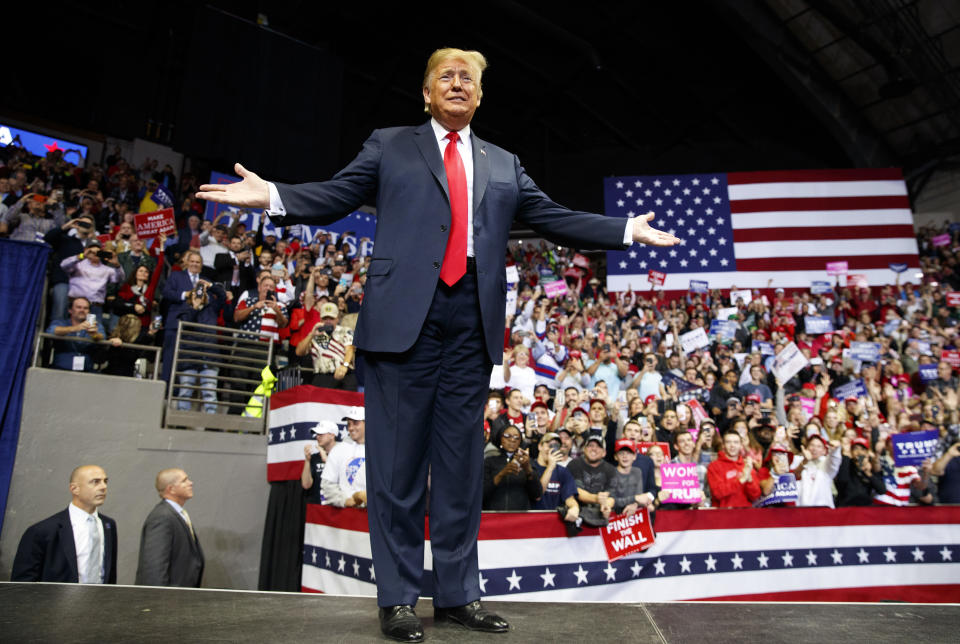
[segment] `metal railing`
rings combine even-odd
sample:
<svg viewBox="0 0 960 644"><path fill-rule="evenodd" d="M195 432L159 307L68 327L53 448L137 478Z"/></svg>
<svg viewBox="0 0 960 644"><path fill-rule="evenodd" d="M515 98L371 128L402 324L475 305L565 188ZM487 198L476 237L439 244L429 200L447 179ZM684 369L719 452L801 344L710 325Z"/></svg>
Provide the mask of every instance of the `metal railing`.
<svg viewBox="0 0 960 644"><path fill-rule="evenodd" d="M262 382L261 371L273 363L273 344L266 333L245 331L236 329L181 321L177 332L167 393L164 427L185 427L199 430L212 429L265 434L270 398L262 400L263 408L260 417L242 416L242 412L247 408L256 389ZM211 369L218 371L215 376L204 376L202 372ZM216 380L217 385L201 384L205 380ZM193 384L184 384L183 377L194 380ZM191 409L196 402L200 405L200 412ZM207 406L215 407L215 412L204 411Z"/></svg>
<svg viewBox="0 0 960 644"><path fill-rule="evenodd" d="M162 347L129 343L122 343L118 345L114 345L107 340L96 341L91 338L79 336L67 335L62 336L50 333L36 333L32 367L50 367L53 363L58 343L84 343L94 345L101 350L109 349L148 352L153 354L151 379L158 379L160 363L159 355ZM138 371L123 377L147 377L147 369L138 367ZM93 373L99 373L106 361L102 360L98 362L94 361L94 366L99 368L94 370ZM92 361L97 357L103 357L90 355ZM44 340L51 340L46 344ZM147 359L146 364L151 363Z"/></svg>

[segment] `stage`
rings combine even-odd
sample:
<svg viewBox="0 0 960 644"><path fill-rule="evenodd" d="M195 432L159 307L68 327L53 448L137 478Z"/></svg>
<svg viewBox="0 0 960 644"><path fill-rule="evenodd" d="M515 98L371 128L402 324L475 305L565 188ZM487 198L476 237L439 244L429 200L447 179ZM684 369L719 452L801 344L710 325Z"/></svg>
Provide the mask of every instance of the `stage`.
<svg viewBox="0 0 960 644"><path fill-rule="evenodd" d="M66 584L0 583L0 631L5 642L227 641L232 642L385 642L378 631L375 599L311 594L155 588L130 586L85 586ZM956 641L956 624L960 615L960 606L952 604L842 604L701 602L641 603L487 602L488 606L509 619L512 631L502 635L476 634L451 625L434 626L429 600L419 603L418 612L424 622L427 642L512 642L692 642L707 639L713 644L750 641L783 642L863 641L900 643L904 641L935 642Z"/></svg>

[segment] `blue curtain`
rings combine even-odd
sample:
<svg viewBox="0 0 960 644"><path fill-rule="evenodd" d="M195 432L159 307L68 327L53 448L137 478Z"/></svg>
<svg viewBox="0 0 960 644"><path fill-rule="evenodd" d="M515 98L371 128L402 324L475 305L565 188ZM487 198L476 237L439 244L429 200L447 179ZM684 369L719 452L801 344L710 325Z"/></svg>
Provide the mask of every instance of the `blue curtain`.
<svg viewBox="0 0 960 644"><path fill-rule="evenodd" d="M17 447L22 410L25 379L31 357L36 322L43 294L44 280L50 248L44 244L0 239L0 327L3 331L0 335L0 529L2 525Z"/></svg>

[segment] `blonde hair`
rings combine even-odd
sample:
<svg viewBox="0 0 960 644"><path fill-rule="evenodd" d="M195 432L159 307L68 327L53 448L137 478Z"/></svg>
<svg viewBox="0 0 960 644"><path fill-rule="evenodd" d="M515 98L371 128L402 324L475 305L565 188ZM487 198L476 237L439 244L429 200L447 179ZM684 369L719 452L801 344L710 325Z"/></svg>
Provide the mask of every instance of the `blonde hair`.
<svg viewBox="0 0 960 644"><path fill-rule="evenodd" d="M125 343L133 343L139 335L142 328L142 323L139 317L133 314L125 314L120 318L116 327L110 335L111 338L119 338Z"/></svg>
<svg viewBox="0 0 960 644"><path fill-rule="evenodd" d="M434 51L428 59L423 79L423 89L428 89L434 73L443 62L450 59L458 59L464 62L476 72L477 92L477 99L482 98L482 75L487 66L487 60L480 52L473 50L464 50L456 48L442 48ZM425 102L424 111L430 114L430 105Z"/></svg>

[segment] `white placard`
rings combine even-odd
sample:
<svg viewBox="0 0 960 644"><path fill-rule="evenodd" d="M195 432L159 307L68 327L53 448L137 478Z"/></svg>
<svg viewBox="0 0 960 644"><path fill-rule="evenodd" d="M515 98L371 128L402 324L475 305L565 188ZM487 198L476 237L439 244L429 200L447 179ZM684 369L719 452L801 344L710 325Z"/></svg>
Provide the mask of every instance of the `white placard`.
<svg viewBox="0 0 960 644"><path fill-rule="evenodd" d="M506 266L506 282L510 284L519 283L519 276L518 269L516 265Z"/></svg>
<svg viewBox="0 0 960 644"><path fill-rule="evenodd" d="M739 310L737 306L732 306L718 309L717 315L716 319L721 320L728 320L730 315L738 314Z"/></svg>
<svg viewBox="0 0 960 644"><path fill-rule="evenodd" d="M518 291L515 289L509 289L506 294L506 309L505 314L509 316L513 316L516 314Z"/></svg>
<svg viewBox="0 0 960 644"><path fill-rule="evenodd" d="M785 383L808 364L808 360L799 349L795 343L791 342L779 353L774 357L772 369L780 383Z"/></svg>
<svg viewBox="0 0 960 644"><path fill-rule="evenodd" d="M703 328L698 326L698 328L683 334L680 337L682 347L685 354L689 354L697 349L709 346L709 340Z"/></svg>
<svg viewBox="0 0 960 644"><path fill-rule="evenodd" d="M742 289L744 290L730 291L730 299L731 303L735 305L739 298L743 300L744 305L749 305L752 300L752 292L748 289Z"/></svg>

